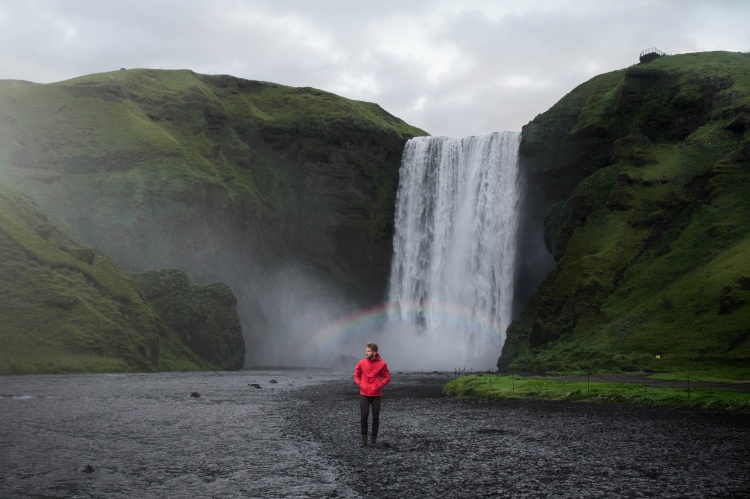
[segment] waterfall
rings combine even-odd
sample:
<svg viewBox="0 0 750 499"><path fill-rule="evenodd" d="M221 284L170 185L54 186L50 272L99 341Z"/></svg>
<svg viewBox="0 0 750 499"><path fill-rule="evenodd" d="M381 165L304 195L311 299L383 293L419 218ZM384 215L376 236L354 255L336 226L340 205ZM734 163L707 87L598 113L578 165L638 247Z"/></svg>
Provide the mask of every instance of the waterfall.
<svg viewBox="0 0 750 499"><path fill-rule="evenodd" d="M396 206L394 246L389 293L389 322L409 325L407 334L423 337L422 349L434 365L443 368L489 369L494 367L504 340L504 331L511 319L519 189L517 183L517 162L520 133L504 132L472 137L422 137L408 140L403 154Z"/></svg>

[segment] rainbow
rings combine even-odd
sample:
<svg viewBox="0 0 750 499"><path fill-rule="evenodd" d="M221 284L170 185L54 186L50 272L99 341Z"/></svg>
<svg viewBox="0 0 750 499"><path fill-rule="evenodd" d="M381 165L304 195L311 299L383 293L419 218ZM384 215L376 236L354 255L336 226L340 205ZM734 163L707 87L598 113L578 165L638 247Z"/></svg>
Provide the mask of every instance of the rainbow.
<svg viewBox="0 0 750 499"><path fill-rule="evenodd" d="M368 341L374 341L389 321L390 312L395 310L393 306L383 304L373 307L357 311L330 323L317 330L307 339L302 348L302 353L306 355L316 351L326 351L348 339L364 338ZM407 318L402 323L413 324L429 314L430 322L478 335L488 340L500 341L504 333L504 326L499 326L496 318L479 315L468 307L461 305L446 303L437 304L433 301L428 308L417 303L400 305L401 315Z"/></svg>

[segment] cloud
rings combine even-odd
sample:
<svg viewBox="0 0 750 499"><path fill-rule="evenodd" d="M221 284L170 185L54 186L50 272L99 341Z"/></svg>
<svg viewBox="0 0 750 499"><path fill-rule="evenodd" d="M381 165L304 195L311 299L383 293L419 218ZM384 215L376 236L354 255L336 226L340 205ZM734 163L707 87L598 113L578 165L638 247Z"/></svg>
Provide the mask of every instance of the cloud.
<svg viewBox="0 0 750 499"><path fill-rule="evenodd" d="M750 34L744 21L750 17L750 2L723 0L703 2L697 0L573 1L528 0L524 2L464 0L350 2L343 0L289 0L284 2L229 0L207 2L164 0L117 2L90 2L79 0L38 0L0 4L0 79L22 79L44 83L125 67L188 68L200 73L225 74L295 86L311 86L354 99L373 101L410 123L436 135L472 135L501 130L517 130L577 86L595 75L636 64L640 51L653 45L666 51L723 50L750 51Z"/></svg>

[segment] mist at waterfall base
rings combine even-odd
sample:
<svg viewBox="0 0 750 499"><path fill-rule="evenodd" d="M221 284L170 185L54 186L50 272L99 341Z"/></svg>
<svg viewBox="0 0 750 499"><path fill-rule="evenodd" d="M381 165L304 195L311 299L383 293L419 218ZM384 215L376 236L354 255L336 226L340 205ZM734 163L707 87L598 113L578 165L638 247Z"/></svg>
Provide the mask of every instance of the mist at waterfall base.
<svg viewBox="0 0 750 499"><path fill-rule="evenodd" d="M337 293L300 269L288 270L273 279L266 293L264 312L274 322L275 338L264 354L266 361L300 365L350 368L363 356L366 342L378 343L381 355L393 370L494 370L503 345L505 328L511 322L519 194L517 172L519 133L504 132L472 137L422 137L408 140L403 154L396 208L394 249L387 303L367 309L355 310Z"/></svg>

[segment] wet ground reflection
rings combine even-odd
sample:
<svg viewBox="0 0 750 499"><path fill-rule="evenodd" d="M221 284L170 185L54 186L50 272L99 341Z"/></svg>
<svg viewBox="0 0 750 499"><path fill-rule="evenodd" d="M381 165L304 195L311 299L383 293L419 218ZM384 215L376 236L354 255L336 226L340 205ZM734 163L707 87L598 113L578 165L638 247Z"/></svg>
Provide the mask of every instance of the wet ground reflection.
<svg viewBox="0 0 750 499"><path fill-rule="evenodd" d="M280 410L279 401L288 397L291 391L327 379L341 378L344 373L332 371L265 370L230 373L189 373L0 377L0 449L0 497L325 497L337 492L336 473L318 453L313 442L302 440L288 432L288 416Z"/></svg>
<svg viewBox="0 0 750 499"><path fill-rule="evenodd" d="M395 497L743 497L750 488L750 420L749 416L669 409L539 401L482 402L441 397L441 387L449 375L397 372L384 392L379 448L358 448L358 394L347 370L254 370L231 373L185 373L0 377L0 498L102 497Z"/></svg>

